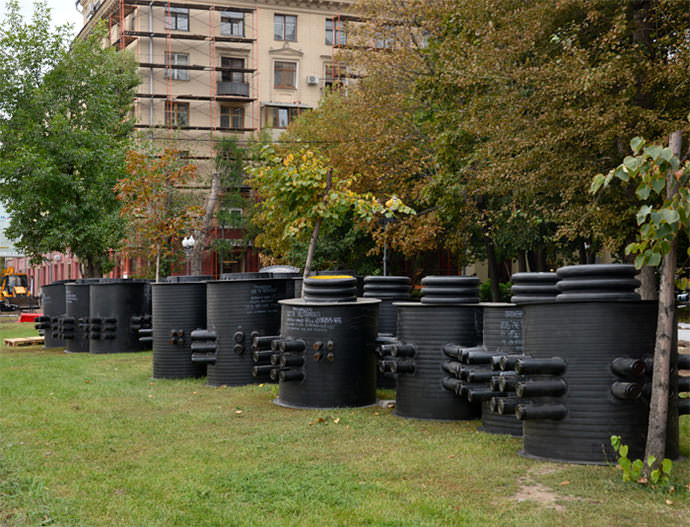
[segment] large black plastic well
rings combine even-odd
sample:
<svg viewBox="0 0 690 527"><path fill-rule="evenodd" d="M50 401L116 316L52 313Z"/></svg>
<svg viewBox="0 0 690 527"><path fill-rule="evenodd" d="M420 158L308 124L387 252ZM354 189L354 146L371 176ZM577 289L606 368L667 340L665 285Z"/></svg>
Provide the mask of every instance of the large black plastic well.
<svg viewBox="0 0 690 527"><path fill-rule="evenodd" d="M90 285L90 297L89 352L95 354L142 351L151 347L139 343L139 330L151 325L151 283L144 280L120 279L107 279Z"/></svg>
<svg viewBox="0 0 690 527"><path fill-rule="evenodd" d="M481 342L481 322L482 312L481 307L470 305L437 304L404 302L396 304L398 311L398 331L397 338L405 349L415 349L412 359L401 359L395 364L398 371L413 360L414 366L412 371L398 373L396 397L396 414L403 417L449 420L470 419L479 417L481 408L479 403L470 403L442 386L442 380L448 375L443 369L443 363L448 360L442 350L443 346L450 343L461 346L475 346Z"/></svg>
<svg viewBox="0 0 690 527"><path fill-rule="evenodd" d="M523 310L520 306L509 304L487 303L483 305L483 347L497 357L504 355L518 355L523 353L522 326ZM513 414L507 415L500 415L490 410L490 397L482 400L482 428L485 432L500 434L509 434L515 436L522 436L522 424ZM491 370L490 365L482 365L479 370ZM496 392L493 397L501 396Z"/></svg>
<svg viewBox="0 0 690 527"><path fill-rule="evenodd" d="M592 464L600 464L615 461L615 455L610 446L610 435L620 435L622 443L629 445L630 459L642 457L647 426L648 402L642 397L620 400L612 394L613 383L625 381L643 385L646 378L634 376L628 379L613 372L612 361L618 358L642 359L653 353L655 336L657 306L655 302L591 301L524 305L523 344L525 354L532 358L550 361L554 357L565 362L567 368L558 378L562 379L567 387L566 394L555 397L537 397L525 405L523 415L529 417L529 409L536 409L538 413L551 409L565 407L567 413L563 418L529 419L524 420L524 454L541 459ZM532 382L539 379L529 375L525 382Z"/></svg>
<svg viewBox="0 0 690 527"><path fill-rule="evenodd" d="M295 344L298 350L303 347L303 351L281 353L280 359L287 364L279 370L279 396L275 403L283 406L303 408L326 408L367 406L376 403L376 361L375 348L378 320L378 299L358 298L353 301L323 301L323 297L319 297L319 301L315 302L304 299L281 300L281 341L286 349Z"/></svg>
<svg viewBox="0 0 690 527"><path fill-rule="evenodd" d="M368 298L377 298L381 300L379 307L379 334L386 335L395 335L397 323L397 310L394 304L397 301L404 301L410 299L410 278L406 276L366 276L364 279L364 290L363 297Z"/></svg>
<svg viewBox="0 0 690 527"><path fill-rule="evenodd" d="M285 298L292 298L294 294L294 280L272 278L270 273L239 273L223 275L223 280L206 282L207 329L213 334L213 350L207 368L207 384L213 386L238 386L259 382L263 382L252 376L252 336L269 336L278 334L280 327L280 308L278 301Z"/></svg>
<svg viewBox="0 0 690 527"><path fill-rule="evenodd" d="M69 280L61 280L42 286L40 298L43 315L38 325L40 325L44 336L44 347L48 348L65 347L65 340L60 334L60 326L66 310L65 291L65 285Z"/></svg>
<svg viewBox="0 0 690 527"><path fill-rule="evenodd" d="M71 352L89 352L89 334L90 284L99 282L98 278L91 279L81 279L65 284L65 294L66 310L62 325L69 325L72 331L66 333L63 329L63 336L65 337L66 351Z"/></svg>
<svg viewBox="0 0 690 527"><path fill-rule="evenodd" d="M196 281L186 277L182 280L175 276L171 282L152 284L152 338L153 360L153 377L157 379L189 378L203 376L206 372L206 364L191 362L191 332L196 329L206 327L206 284L197 277Z"/></svg>

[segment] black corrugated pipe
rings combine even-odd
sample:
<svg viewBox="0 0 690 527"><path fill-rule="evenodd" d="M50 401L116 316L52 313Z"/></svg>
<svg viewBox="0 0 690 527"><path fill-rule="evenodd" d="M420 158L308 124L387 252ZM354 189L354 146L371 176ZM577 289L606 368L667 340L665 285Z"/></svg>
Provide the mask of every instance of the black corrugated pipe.
<svg viewBox="0 0 690 527"><path fill-rule="evenodd" d="M558 397L567 393L567 383L562 379L550 379L546 380L542 380L518 382L515 387L515 391L518 398L530 397L549 396Z"/></svg>
<svg viewBox="0 0 690 527"><path fill-rule="evenodd" d="M678 399L678 411L679 415L690 415L690 398L685 398L681 399Z"/></svg>
<svg viewBox="0 0 690 527"><path fill-rule="evenodd" d="M302 366L304 363L304 357L300 355L290 354L283 354L280 358L280 364L281 368L289 367L294 366Z"/></svg>
<svg viewBox="0 0 690 527"><path fill-rule="evenodd" d="M518 359L528 358L524 355L501 355L498 361L499 367L501 371L515 371L515 365Z"/></svg>
<svg viewBox="0 0 690 527"><path fill-rule="evenodd" d="M266 364L261 365L257 365L252 368L252 376L256 378L270 376L272 371L275 370L277 371L279 369L274 366Z"/></svg>
<svg viewBox="0 0 690 527"><path fill-rule="evenodd" d="M268 350L272 349L272 341L280 339L280 335L270 336L261 336L255 335L252 339L252 350Z"/></svg>
<svg viewBox="0 0 690 527"><path fill-rule="evenodd" d="M458 394L464 384L458 379L451 377L444 377L442 380L442 385L445 389L457 394Z"/></svg>
<svg viewBox="0 0 690 527"><path fill-rule="evenodd" d="M304 341L300 339L295 340L289 339L284 339L279 341L279 349L281 353L294 352L301 352L305 350L306 346Z"/></svg>
<svg viewBox="0 0 690 527"><path fill-rule="evenodd" d="M529 420L537 420L546 419L559 420L564 419L567 415L567 408L561 404L546 404L542 405L530 404L518 404L515 410L515 415L520 421Z"/></svg>
<svg viewBox="0 0 690 527"><path fill-rule="evenodd" d="M445 361L442 365L443 370L457 378L459 378L461 372L462 366L461 362L453 361Z"/></svg>
<svg viewBox="0 0 690 527"><path fill-rule="evenodd" d="M407 360L405 361L394 361L391 366L391 372L398 374L410 374L415 372L415 362L412 360Z"/></svg>
<svg viewBox="0 0 690 527"><path fill-rule="evenodd" d="M677 362L677 367L679 370L682 369L686 370L690 369L690 354L679 354Z"/></svg>
<svg viewBox="0 0 690 527"><path fill-rule="evenodd" d="M252 352L252 358L253 362L258 364L270 362L272 356L277 353L271 350L257 350Z"/></svg>
<svg viewBox="0 0 690 527"><path fill-rule="evenodd" d="M690 392L690 377L678 377L678 392L681 393L686 392Z"/></svg>
<svg viewBox="0 0 690 527"><path fill-rule="evenodd" d="M492 377L495 375L495 372L488 370L479 370L467 369L463 371L464 376L464 380L470 383L483 383L490 382Z"/></svg>
<svg viewBox="0 0 690 527"><path fill-rule="evenodd" d="M216 360L216 354L196 353L192 353L191 357L191 361L195 363L202 364L215 364Z"/></svg>
<svg viewBox="0 0 690 527"><path fill-rule="evenodd" d="M465 389L463 389L463 394L470 403L479 402L491 398L494 394L493 390L487 385L465 385Z"/></svg>
<svg viewBox="0 0 690 527"><path fill-rule="evenodd" d="M643 376L646 372L646 366L644 360L628 357L617 357L611 361L611 369L615 375L623 378Z"/></svg>
<svg viewBox="0 0 690 527"><path fill-rule="evenodd" d="M199 342L195 342L193 341L190 346L191 352L204 353L215 353L217 350L217 346L215 342L207 342L203 341Z"/></svg>
<svg viewBox="0 0 690 527"><path fill-rule="evenodd" d="M553 357L549 359L520 358L515 361L515 370L518 374L525 375L535 374L552 375L560 375L564 373L567 367L566 362L561 358L557 357Z"/></svg>
<svg viewBox="0 0 690 527"><path fill-rule="evenodd" d="M504 375L499 377L499 390L504 393L515 392L516 387L518 383L523 381L524 378L515 374L514 376L510 376Z"/></svg>
<svg viewBox="0 0 690 527"><path fill-rule="evenodd" d="M278 375L278 379L280 382L295 381L302 381L304 378L304 374L302 370L288 369L283 370L279 370Z"/></svg>
<svg viewBox="0 0 690 527"><path fill-rule="evenodd" d="M460 360L463 347L458 345L449 343L442 346L442 350L444 354L453 359Z"/></svg>
<svg viewBox="0 0 690 527"><path fill-rule="evenodd" d="M512 397L497 397L496 410L499 415L515 415L515 410L519 404L525 404L525 401Z"/></svg>
<svg viewBox="0 0 690 527"><path fill-rule="evenodd" d="M495 352L489 352L483 347L475 347L471 348L464 348L461 353L461 360L464 364L471 365L490 364L492 358L495 354Z"/></svg>
<svg viewBox="0 0 690 527"><path fill-rule="evenodd" d="M145 344L151 343L153 342L153 338L152 333L153 333L153 329L143 328L145 329L139 329L138 333L139 335L139 342Z"/></svg>
<svg viewBox="0 0 690 527"><path fill-rule="evenodd" d="M414 346L410 344L399 343L394 345L391 350L391 355L394 357L409 357L411 358L415 356L416 350Z"/></svg>
<svg viewBox="0 0 690 527"><path fill-rule="evenodd" d="M377 361L377 365L379 373L391 373L392 371L392 366L396 361L388 359L386 360L381 360Z"/></svg>
<svg viewBox="0 0 690 527"><path fill-rule="evenodd" d="M617 399L624 400L636 400L641 396L643 388L642 384L631 382L614 382L611 386L611 392Z"/></svg>
<svg viewBox="0 0 690 527"><path fill-rule="evenodd" d="M493 372L494 374L490 380L490 385L496 392L500 392L504 391L500 388L500 382L503 377L512 378L518 377L514 371L510 372L501 372L499 373Z"/></svg>

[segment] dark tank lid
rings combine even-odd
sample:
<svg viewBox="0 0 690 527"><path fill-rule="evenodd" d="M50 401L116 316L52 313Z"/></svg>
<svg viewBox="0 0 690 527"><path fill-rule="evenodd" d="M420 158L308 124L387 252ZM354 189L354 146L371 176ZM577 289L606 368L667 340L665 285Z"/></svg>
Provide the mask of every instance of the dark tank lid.
<svg viewBox="0 0 690 527"><path fill-rule="evenodd" d="M220 275L220 281L244 280L263 279L267 279L272 278L271 273L263 272L247 272L243 273L225 273Z"/></svg>
<svg viewBox="0 0 690 527"><path fill-rule="evenodd" d="M320 275L307 277L303 283L303 297L306 302L325 303L354 302L357 298L357 280L354 276L348 275Z"/></svg>
<svg viewBox="0 0 690 527"><path fill-rule="evenodd" d="M198 282L208 281L214 279L214 277L210 275L181 275L177 276L168 276L161 282L168 283Z"/></svg>
<svg viewBox="0 0 690 527"><path fill-rule="evenodd" d="M479 303L479 287L480 281L478 277L462 276L429 276L422 279L422 295L421 302L425 304L441 304L446 305L450 304L473 303Z"/></svg>

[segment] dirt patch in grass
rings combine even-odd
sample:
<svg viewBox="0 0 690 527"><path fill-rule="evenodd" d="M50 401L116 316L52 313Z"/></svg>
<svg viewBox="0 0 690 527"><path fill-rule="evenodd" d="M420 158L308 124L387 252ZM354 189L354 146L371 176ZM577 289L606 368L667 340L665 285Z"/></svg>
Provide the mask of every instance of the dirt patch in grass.
<svg viewBox="0 0 690 527"><path fill-rule="evenodd" d="M526 474L518 479L519 487L513 499L519 502L526 501L531 501L541 505L547 506L554 510L559 512L565 510L563 506L557 502L571 499L571 498L558 494L555 490L540 483L537 479L541 476L552 474L561 470L559 466L539 465L529 469ZM561 484L567 484L566 481Z"/></svg>

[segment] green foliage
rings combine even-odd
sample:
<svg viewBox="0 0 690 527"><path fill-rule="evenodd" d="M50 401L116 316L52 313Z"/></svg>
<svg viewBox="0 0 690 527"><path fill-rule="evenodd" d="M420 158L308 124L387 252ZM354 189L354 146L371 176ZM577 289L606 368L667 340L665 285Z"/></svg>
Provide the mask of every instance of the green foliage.
<svg viewBox="0 0 690 527"><path fill-rule="evenodd" d="M606 173L596 175L591 182L590 191L595 194L610 185L612 181L617 180L634 183L636 196L643 204L639 206L635 217L639 230L638 240L626 246L626 254L636 254L635 263L637 268L647 265L658 265L665 254L670 250L671 244L681 230L687 230L690 225L690 160L683 164L675 157L669 148L654 144L647 144L644 139L637 137L629 143L634 154L625 158L622 164ZM667 178L668 174L673 174L673 188L670 196L667 192Z"/></svg>
<svg viewBox="0 0 690 527"><path fill-rule="evenodd" d="M16 3L10 3L8 13L0 28L0 52L5 62L5 76L0 76L0 171L3 175L0 185L0 195L11 217L8 235L16 241L16 245L37 262L45 252L69 250L85 264L87 275L97 274L108 265L108 250L117 248L123 232L118 202L111 187L125 174L125 156L132 124L128 117L138 79L133 56L100 46L106 29L99 30L86 40L76 40L68 50L64 30L50 30L48 14L43 4L37 4L33 23L22 21Z"/></svg>
<svg viewBox="0 0 690 527"><path fill-rule="evenodd" d="M649 456L646 461L639 459L632 460L628 458L629 449L628 445L622 444L620 436L612 435L610 439L612 447L619 457L617 466L622 472L622 478L624 482L636 482L642 485L650 485L654 488L657 487L667 488L671 487L672 460L666 458L655 468L651 470L649 478L643 477L643 471L646 465L651 468L656 466L657 459L653 456Z"/></svg>
<svg viewBox="0 0 690 527"><path fill-rule="evenodd" d="M481 283L479 287L479 296L481 302L491 302L491 279L487 279L487 280ZM512 295L511 290L512 285L510 281L506 282L500 282L499 285L500 297L499 302L509 302Z"/></svg>
<svg viewBox="0 0 690 527"><path fill-rule="evenodd" d="M389 204L389 208L384 207L369 193L358 193L352 190L357 178L340 176L329 167L321 156L306 148L298 148L281 157L271 144L261 147L259 161L249 168L250 178L248 182L258 197L258 210L252 220L261 230L256 241L257 245L270 252L279 262L294 250L296 243L304 244L309 240L317 223L321 221L330 228L336 228L343 225L346 218L351 218L355 224L365 224L374 220L377 214L394 215L390 209L394 206L399 213L411 210L398 200Z"/></svg>

